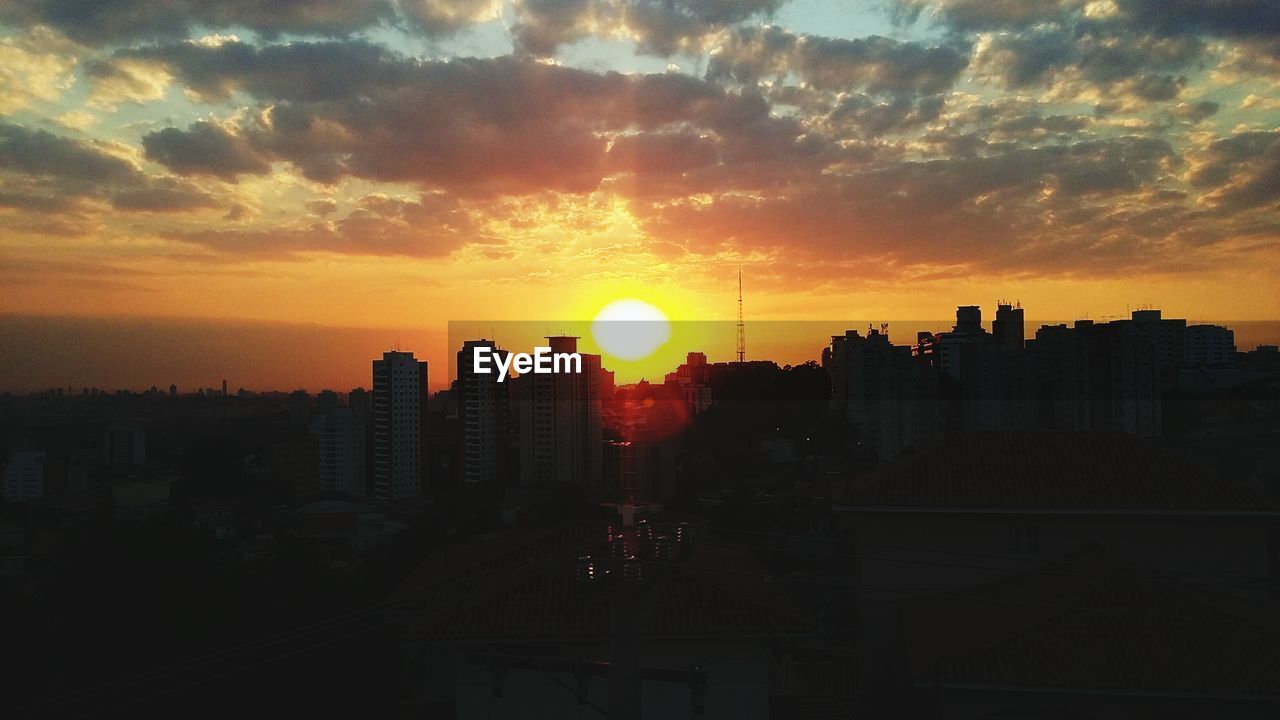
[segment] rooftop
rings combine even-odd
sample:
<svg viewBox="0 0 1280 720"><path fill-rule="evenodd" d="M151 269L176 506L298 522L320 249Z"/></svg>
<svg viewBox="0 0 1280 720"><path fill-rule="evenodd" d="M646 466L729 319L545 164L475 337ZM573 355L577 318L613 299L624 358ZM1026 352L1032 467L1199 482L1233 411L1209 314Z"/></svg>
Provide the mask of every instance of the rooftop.
<svg viewBox="0 0 1280 720"><path fill-rule="evenodd" d="M694 548L684 560L644 560L645 583L627 587L616 577L588 584L575 579L576 559L587 554L602 562L607 556L607 528L587 522L543 532L521 534L452 547L423 563L394 594L390 601L405 606L406 639L428 642L467 643L609 638L611 632L610 606L621 593L628 593L637 610L639 628L646 637L726 638L798 636L816 632L816 625L796 608L783 591L767 582L767 574L748 550L692 543Z"/></svg>
<svg viewBox="0 0 1280 720"><path fill-rule="evenodd" d="M1117 433L1018 432L972 432L950 435L934 445L850 482L843 492L836 492L837 503L854 510L939 511L982 511L1111 512L1199 514L1280 514L1280 503L1255 488L1193 463L1149 441Z"/></svg>
<svg viewBox="0 0 1280 720"><path fill-rule="evenodd" d="M911 598L901 602L905 644L912 674L924 685L998 687L1138 694L1206 695L1239 697L1280 696L1280 628L1265 608L1239 599L1202 590L1136 567L1098 547L1092 545L1032 571L967 590Z"/></svg>

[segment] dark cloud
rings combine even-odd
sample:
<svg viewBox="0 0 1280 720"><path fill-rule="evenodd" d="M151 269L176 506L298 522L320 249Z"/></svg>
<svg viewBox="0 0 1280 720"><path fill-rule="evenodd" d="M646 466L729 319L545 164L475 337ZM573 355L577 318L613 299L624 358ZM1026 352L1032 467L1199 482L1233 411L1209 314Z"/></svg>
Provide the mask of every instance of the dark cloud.
<svg viewBox="0 0 1280 720"><path fill-rule="evenodd" d="M85 143L59 136L43 130L31 130L19 125L0 122L0 170L35 177L55 178L83 187L106 183L135 181L139 173L132 164Z"/></svg>
<svg viewBox="0 0 1280 720"><path fill-rule="evenodd" d="M893 7L895 19L903 23L912 23L925 14L933 16L957 30L968 31L998 29L1022 29L1038 24L1059 20L1069 13L1075 12L1084 6L1086 0L898 0Z"/></svg>
<svg viewBox="0 0 1280 720"><path fill-rule="evenodd" d="M357 208L340 220L314 223L305 227L244 230L209 230L169 232L166 239L200 246L219 254L238 258L285 259L315 252L361 255L427 257L444 256L469 243L492 244L498 242L479 228L468 210L455 198L430 192L415 200L375 195L362 199Z"/></svg>
<svg viewBox="0 0 1280 720"><path fill-rule="evenodd" d="M146 55L201 91L242 92L262 102L264 110L234 135L206 123L185 131L169 129L147 136L147 154L179 172L227 176L264 170L269 161L290 162L312 180L329 183L351 176L381 181L410 182L467 194L520 194L548 190L588 192L621 166L607 155L612 138L638 132L694 132L708 136L725 164L753 162L756 156L793 146L804 131L794 121L770 116L769 104L755 92L731 93L712 83L677 74L627 75L584 71L510 57L429 62L407 59L362 43L299 43L257 50L235 42L213 49L184 44L150 49ZM648 172L643 162L629 164L632 171ZM623 137L619 152L631 142Z"/></svg>
<svg viewBox="0 0 1280 720"><path fill-rule="evenodd" d="M634 38L641 52L666 57L684 49L697 49L710 35L732 25L754 18L768 17L787 0L518 0L515 6L517 21L512 29L517 50L537 56L551 56L560 46L591 35L624 35Z"/></svg>
<svg viewBox="0 0 1280 720"><path fill-rule="evenodd" d="M1213 190L1206 195L1207 200L1220 211L1230 212L1265 207L1280 209L1280 132L1244 132L1213 142L1206 151L1207 161L1194 170L1189 179L1194 186Z"/></svg>
<svg viewBox="0 0 1280 720"><path fill-rule="evenodd" d="M211 122L200 121L192 124L187 130L168 128L146 135L143 139L143 146L147 157L181 175L203 174L216 176L230 181L240 174L264 175L270 171L270 162L253 150L245 139Z"/></svg>
<svg viewBox="0 0 1280 720"><path fill-rule="evenodd" d="M17 125L0 123L0 206L8 206L30 213L59 213L82 214L85 210L78 206L86 201L105 201L118 211L167 212L187 211L216 206L216 200L203 191L178 179L149 177L132 164L88 143Z"/></svg>
<svg viewBox="0 0 1280 720"><path fill-rule="evenodd" d="M837 91L865 90L874 93L929 95L948 90L968 63L967 50L948 46L932 46L875 36L849 40L795 34L775 26L737 30L713 53L707 74L709 79L754 84L761 80L795 76L818 89Z"/></svg>
<svg viewBox="0 0 1280 720"><path fill-rule="evenodd" d="M1112 235L1121 245L1141 242L1142 231L1161 223L1175 230L1177 212L1166 212L1118 226L1109 225L1107 209L1124 197L1138 197L1163 175L1163 166L1173 158L1173 148L1161 141L1139 138L1119 138L1040 147L1014 148L998 153L924 161L889 162L756 197L722 193L709 202L633 203L634 211L658 241L678 244L694 252L713 252L727 244L740 249L785 252L800 262L824 258L838 262L877 257L900 267L954 263L976 268L1016 268L1051 272L1094 264L1104 267L1126 263L1116 245L1101 240Z"/></svg>
<svg viewBox="0 0 1280 720"><path fill-rule="evenodd" d="M1121 16L1135 27L1148 28L1162 35L1195 35L1202 34L1222 37L1274 39L1280 24L1280 3L1275 0L1116 0Z"/></svg>
<svg viewBox="0 0 1280 720"><path fill-rule="evenodd" d="M110 197L111 204L116 210L143 212L181 212L214 207L218 205L217 201L210 195L189 185L172 180L154 180L144 187L126 189L115 192Z"/></svg>
<svg viewBox="0 0 1280 720"><path fill-rule="evenodd" d="M270 36L286 33L330 35L343 35L394 17L394 8L388 0L0 0L0 21L16 25L44 24L54 27L73 39L89 45L107 45L142 40L186 38L193 30L245 28Z"/></svg>

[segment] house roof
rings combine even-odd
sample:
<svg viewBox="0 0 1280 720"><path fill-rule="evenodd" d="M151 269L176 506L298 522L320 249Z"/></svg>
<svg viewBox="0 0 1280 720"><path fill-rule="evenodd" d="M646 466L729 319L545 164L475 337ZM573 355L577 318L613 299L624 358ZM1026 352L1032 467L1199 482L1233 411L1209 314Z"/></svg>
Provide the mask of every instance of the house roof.
<svg viewBox="0 0 1280 720"><path fill-rule="evenodd" d="M1193 463L1149 441L1121 433L1018 432L971 432L952 435L933 445L851 482L839 496L841 504L852 510L928 511L932 510L989 511L1029 510L1079 512L1152 512L1206 514L1229 513L1280 514L1280 504L1259 490Z"/></svg>
<svg viewBox="0 0 1280 720"><path fill-rule="evenodd" d="M1093 545L1034 571L975 588L903 600L900 604L906 650L912 673L921 684L1099 692L1254 697L1280 697L1280 628L1263 607L1186 584L1140 569Z"/></svg>
<svg viewBox="0 0 1280 720"><path fill-rule="evenodd" d="M430 560L412 574L390 600L400 606L408 640L454 644L608 638L611 633L611 605L623 593L634 606L639 630L647 637L713 637L792 636L814 633L817 625L795 608L782 590L766 582L766 572L745 549L696 544L686 560L644 562L645 582L637 586L623 586L616 578L588 588L575 579L575 559L587 553L598 559L607 558L606 527L583 523L547 532L505 538L451 551L452 572L441 572L440 560Z"/></svg>

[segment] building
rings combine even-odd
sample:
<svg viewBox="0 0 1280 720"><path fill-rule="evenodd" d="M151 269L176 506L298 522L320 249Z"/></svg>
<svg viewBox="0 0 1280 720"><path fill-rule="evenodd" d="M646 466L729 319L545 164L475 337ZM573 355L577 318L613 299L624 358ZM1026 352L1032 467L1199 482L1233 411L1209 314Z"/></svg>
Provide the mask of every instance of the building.
<svg viewBox="0 0 1280 720"><path fill-rule="evenodd" d="M428 366L425 361L416 360L412 352L390 351L384 353L382 359L373 361L373 436L374 498L381 503L415 497L421 494L424 486L425 450L424 436L427 401Z"/></svg>
<svg viewBox="0 0 1280 720"><path fill-rule="evenodd" d="M1267 606L1240 602L1149 571L1094 544L1020 574L953 593L918 596L900 603L906 667L927 717L977 718L1272 718L1280 709L1280 636Z"/></svg>
<svg viewBox="0 0 1280 720"><path fill-rule="evenodd" d="M1146 440L1121 433L1045 432L957 433L934 446L856 480L836 495L835 510L842 528L856 537L861 551L854 563L864 587L880 589L860 603L859 642L872 665L865 666L867 687L901 687L909 678L910 654L902 649L904 600L937 593L954 601L982 586L1021 575L1095 545L1123 561L1202 591L1220 594L1226 602L1274 602L1280 566L1273 560L1280 506L1258 488L1193 463ZM1089 672L1087 665L1050 667L1049 663L1087 653L1093 635L1060 635L1062 652L1047 656L1024 655L1030 668L1063 675ZM1016 608L1004 608L1011 618Z"/></svg>
<svg viewBox="0 0 1280 720"><path fill-rule="evenodd" d="M904 451L931 440L938 430L935 371L925 360L913 357L911 347L891 345L888 335L872 328L866 338L854 330L832 337L831 347L823 354L832 380L832 408L847 418L853 440L873 452L881 464L891 461Z"/></svg>
<svg viewBox="0 0 1280 720"><path fill-rule="evenodd" d="M1111 325L1131 326L1137 335L1147 338L1154 344L1158 366L1162 369L1181 367L1185 362L1185 345L1187 333L1187 323L1185 319L1163 318L1161 309L1141 309L1132 311L1130 319L1111 321Z"/></svg>
<svg viewBox="0 0 1280 720"><path fill-rule="evenodd" d="M22 451L13 453L3 470L3 498L11 502L20 502L42 498L45 491L45 471L46 453L42 451Z"/></svg>
<svg viewBox="0 0 1280 720"><path fill-rule="evenodd" d="M475 373L473 360L476 348L486 348L493 357L507 358L510 353L498 347L494 340L466 340L457 355L457 383L456 387L457 415L461 432L463 481L468 484L493 483L502 475L505 452L510 443L510 431L508 383L499 381L496 373Z"/></svg>
<svg viewBox="0 0 1280 720"><path fill-rule="evenodd" d="M768 575L749 550L713 542L699 543L690 527L643 523L629 527L582 523L551 530L469 542L432 555L390 597L401 625L403 654L415 713L427 717L490 718L561 718L594 715L619 719L701 717L741 720L770 718L770 704L784 684L784 673L772 652L816 636L817 626Z"/></svg>
<svg viewBox="0 0 1280 720"><path fill-rule="evenodd" d="M1088 354L1090 397L1090 429L1125 432L1144 437L1157 437L1163 432L1161 383L1162 370L1159 329L1171 326L1163 325L1144 326L1124 320L1097 325L1088 321L1076 321L1075 329L1084 335Z"/></svg>
<svg viewBox="0 0 1280 720"><path fill-rule="evenodd" d="M305 390L299 389L290 393L288 400L289 422L291 428L298 429L306 429L309 425L312 411L311 398Z"/></svg>
<svg viewBox="0 0 1280 720"><path fill-rule="evenodd" d="M1206 324L1199 324L1186 327L1185 354L1184 364L1193 367L1234 364L1236 349L1233 330L1221 326Z"/></svg>
<svg viewBox="0 0 1280 720"><path fill-rule="evenodd" d="M1038 328L1034 339L1027 343L1034 422L1035 428L1059 430L1087 430L1090 426L1090 407L1088 351L1082 334L1064 324Z"/></svg>
<svg viewBox="0 0 1280 720"><path fill-rule="evenodd" d="M1016 305L1005 303L999 303L992 328L992 334L997 343L1010 348L1021 350L1025 342L1025 333L1024 312L1020 305Z"/></svg>
<svg viewBox="0 0 1280 720"><path fill-rule="evenodd" d="M954 327L954 331L959 332L983 332L981 306L958 306L956 314L956 323Z"/></svg>
<svg viewBox="0 0 1280 720"><path fill-rule="evenodd" d="M540 487L560 483L568 483L590 488L601 486L603 479L603 448L602 425L603 393L600 355L582 354L581 373L569 372L525 375L514 380L518 389L520 465L520 485L526 487ZM546 339L553 353L577 353L577 337L551 336Z"/></svg>
<svg viewBox="0 0 1280 720"><path fill-rule="evenodd" d="M103 456L103 464L109 467L138 467L146 464L146 435L144 429L136 423L124 422L110 424L104 433Z"/></svg>
<svg viewBox="0 0 1280 720"><path fill-rule="evenodd" d="M362 497L366 495L366 428L364 416L349 408L336 408L316 419L316 430L318 435L319 467L319 478L318 489L322 492L336 491Z"/></svg>

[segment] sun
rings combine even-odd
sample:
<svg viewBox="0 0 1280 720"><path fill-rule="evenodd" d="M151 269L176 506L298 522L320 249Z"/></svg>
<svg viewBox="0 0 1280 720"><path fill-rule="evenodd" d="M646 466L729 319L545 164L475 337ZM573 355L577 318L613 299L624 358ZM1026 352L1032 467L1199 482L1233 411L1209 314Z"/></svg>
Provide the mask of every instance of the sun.
<svg viewBox="0 0 1280 720"><path fill-rule="evenodd" d="M636 299L620 299L608 304L598 312L590 328L596 344L606 353L623 361L634 361L650 356L671 338L671 326L665 314L655 305Z"/></svg>

